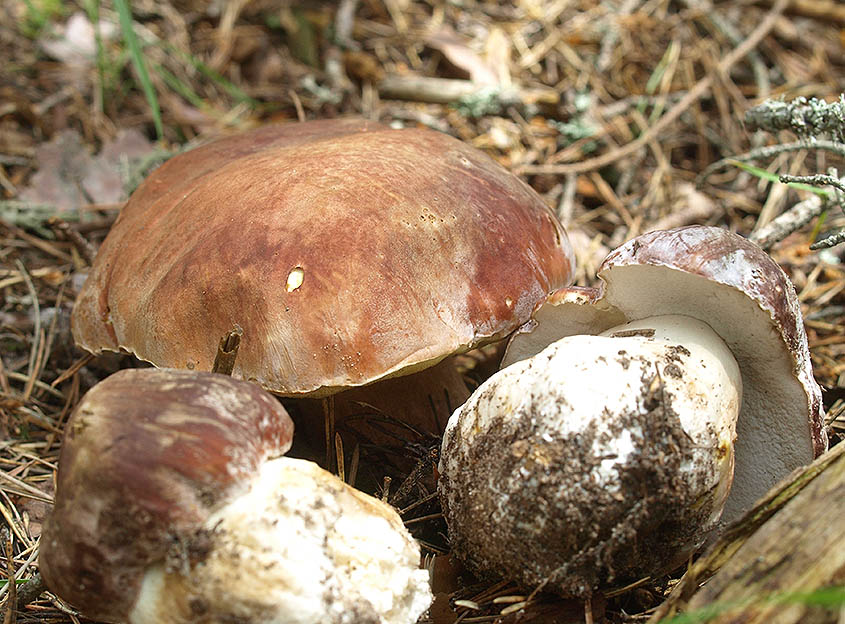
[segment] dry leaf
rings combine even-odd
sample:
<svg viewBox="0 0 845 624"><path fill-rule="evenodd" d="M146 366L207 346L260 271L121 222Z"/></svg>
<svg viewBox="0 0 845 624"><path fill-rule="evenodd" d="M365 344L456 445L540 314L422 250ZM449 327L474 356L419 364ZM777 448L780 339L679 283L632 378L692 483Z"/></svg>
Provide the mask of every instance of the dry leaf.
<svg viewBox="0 0 845 624"><path fill-rule="evenodd" d="M142 158L154 151L154 147L138 130L120 130L115 139L105 144L98 156L92 157L86 149L78 132L71 130L62 131L49 142L41 145L36 149L37 172L31 178L30 185L19 194L19 199L34 204L53 206L59 213L72 210L91 203L100 204L113 204L126 200L125 184L130 161Z"/></svg>

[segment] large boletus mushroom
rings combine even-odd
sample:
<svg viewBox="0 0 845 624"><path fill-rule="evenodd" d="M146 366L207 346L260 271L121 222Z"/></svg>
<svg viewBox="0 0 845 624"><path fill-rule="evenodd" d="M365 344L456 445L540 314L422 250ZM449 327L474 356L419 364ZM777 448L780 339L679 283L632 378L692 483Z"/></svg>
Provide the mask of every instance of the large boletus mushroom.
<svg viewBox="0 0 845 624"><path fill-rule="evenodd" d="M736 518L773 484L826 449L820 391L812 375L807 342L796 294L782 270L767 254L742 237L717 228L691 227L642 235L610 254L598 271L603 284L597 289L563 289L537 311L534 321L512 338L501 370L478 389L449 421L442 449L439 485L453 548L478 571L510 575L530 587L542 583L564 594L584 595L603 585L662 572L691 554L719 524Z"/></svg>
<svg viewBox="0 0 845 624"><path fill-rule="evenodd" d="M362 120L334 120L265 127L214 142L175 157L156 170L132 196L101 248L73 312L72 327L76 342L88 351L123 350L161 367L210 370L219 339L237 323L244 329L234 373L282 396L318 397L431 367L451 355L503 337L528 319L536 304L572 278L573 256L564 230L532 189L479 151L444 134L424 129L397 130ZM463 402L466 388L451 397L451 408ZM401 387L406 396L416 384Z"/></svg>
<svg viewBox="0 0 845 624"><path fill-rule="evenodd" d="M212 373L151 368L119 371L88 391L70 418L60 458L55 506L42 535L39 569L50 589L94 619L135 624L185 624L197 622L266 622L405 624L414 623L430 602L427 571L420 569L420 549L391 507L352 488L313 463L280 456L289 448L294 427L278 400L253 384Z"/></svg>

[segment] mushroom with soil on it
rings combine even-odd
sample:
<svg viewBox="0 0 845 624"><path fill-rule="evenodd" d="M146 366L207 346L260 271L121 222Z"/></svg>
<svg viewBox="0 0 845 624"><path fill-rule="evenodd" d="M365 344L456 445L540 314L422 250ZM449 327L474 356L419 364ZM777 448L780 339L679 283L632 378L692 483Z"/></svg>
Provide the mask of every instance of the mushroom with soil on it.
<svg viewBox="0 0 845 624"><path fill-rule="evenodd" d="M720 524L736 519L781 478L826 450L820 390L812 375L808 346L796 294L782 270L767 254L742 237L716 228L698 226L644 234L611 253L600 268L598 289L566 288L552 295L526 327L511 338L502 368L451 417L443 440L439 485L452 548L478 572L510 575L527 586L542 586L567 595L587 595L599 587L662 572L685 560Z"/></svg>
<svg viewBox="0 0 845 624"><path fill-rule="evenodd" d="M467 388L447 357L504 337L524 322L549 293L571 281L574 257L565 232L542 200L530 187L479 151L447 135L424 129L395 130L369 121L349 119L269 126L213 142L173 158L151 174L132 196L102 246L73 311L72 328L77 343L90 352L123 350L161 367L210 370L217 340L237 323L244 332L233 374L285 397L318 398L338 393L334 408L354 412L362 402L428 433L439 435L451 410L468 398ZM424 371L413 378L391 379Z"/></svg>
<svg viewBox="0 0 845 624"><path fill-rule="evenodd" d="M83 398L69 420L59 463L55 506L42 535L39 568L48 588L90 617L111 622L170 624L197 622L245 622L412 624L427 607L431 599L427 571L420 569L420 549L391 507L350 487L312 462L281 457L290 446L294 426L279 402L256 385L211 373L147 368L120 371L95 386Z"/></svg>

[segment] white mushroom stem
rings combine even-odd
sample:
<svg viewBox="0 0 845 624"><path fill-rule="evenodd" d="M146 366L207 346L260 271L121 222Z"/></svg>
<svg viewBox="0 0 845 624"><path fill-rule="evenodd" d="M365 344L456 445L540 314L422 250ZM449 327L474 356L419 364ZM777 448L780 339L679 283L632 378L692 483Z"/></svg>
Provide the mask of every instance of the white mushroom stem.
<svg viewBox="0 0 845 624"><path fill-rule="evenodd" d="M547 587L568 595L586 595L600 585L658 572L682 560L700 545L719 517L732 481L735 425L741 402L741 384L738 366L726 345L706 324L686 316L662 316L614 327L601 336L571 336L554 343L537 355L514 364L491 377L450 420L443 442L440 488L453 549L481 574L505 571L529 587L545 582Z"/></svg>
<svg viewBox="0 0 845 624"><path fill-rule="evenodd" d="M738 364L724 341L706 324L690 317L678 315L664 315L647 318L611 328L598 335L616 338L642 338L637 346L643 348L641 355L647 357L649 352L653 353L658 384L672 392L672 408L686 434L698 444L704 445L697 450L706 455L715 452L717 459L711 483L715 484L715 489L711 491L714 510L713 523L719 518L732 484L734 465L734 445L738 415L741 409L742 383ZM661 368L658 362L664 357L670 362Z"/></svg>
<svg viewBox="0 0 845 624"><path fill-rule="evenodd" d="M302 624L325 623L412 624L427 608L431 600L427 571L419 568L419 548L391 507L348 486L310 461L282 458L265 463L248 489L209 517L190 544L175 544L169 560L150 569L145 575L139 598L128 620L133 624L177 624L199 621Z"/></svg>

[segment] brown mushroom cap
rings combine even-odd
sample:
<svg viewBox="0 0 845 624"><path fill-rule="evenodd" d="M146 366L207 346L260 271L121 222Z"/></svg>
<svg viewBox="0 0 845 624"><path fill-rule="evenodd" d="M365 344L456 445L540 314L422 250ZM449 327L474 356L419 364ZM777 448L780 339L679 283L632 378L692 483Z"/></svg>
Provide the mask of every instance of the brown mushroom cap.
<svg viewBox="0 0 845 624"><path fill-rule="evenodd" d="M114 621L125 620L138 594L144 570L152 563L164 560L169 548L178 543L185 552L201 554L203 536L196 531L218 506L239 492L266 459L283 454L290 446L294 425L278 401L255 385L216 374L173 370L137 369L119 371L89 390L69 420L60 458L55 503L42 535L39 567L48 588L93 618Z"/></svg>
<svg viewBox="0 0 845 624"><path fill-rule="evenodd" d="M597 272L603 283L598 289L564 290L555 294L536 313L536 323L545 328L534 337L530 330L513 335L503 366L537 353L549 344L549 336L563 337L579 333L597 334L618 323L674 313L705 321L728 345L741 368L743 393L742 406L737 425L735 480L723 514L723 521L734 520L779 480L798 467L809 462L827 448L820 389L812 374L808 344L797 295L785 273L760 247L740 236L716 227L693 226L649 233L633 239L610 254Z"/></svg>
<svg viewBox="0 0 845 624"><path fill-rule="evenodd" d="M91 352L122 349L162 367L210 369L219 338L237 323L245 330L234 373L281 395L318 396L425 368L451 354L503 336L528 319L536 303L571 279L574 259L564 231L535 192L482 153L447 135L423 129L396 130L361 120L335 120L263 128L206 145L172 159L153 173L131 198L101 248L72 316L76 342Z"/></svg>

